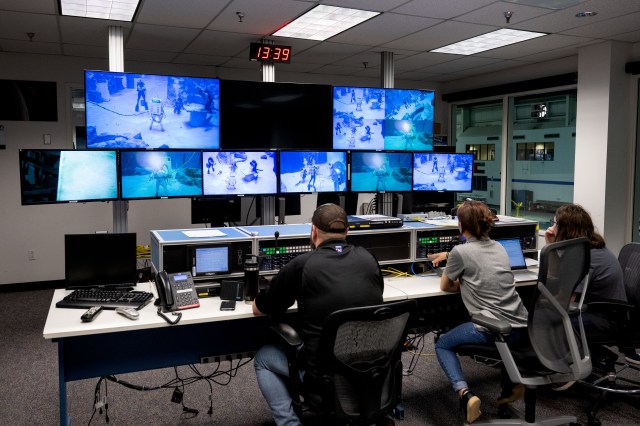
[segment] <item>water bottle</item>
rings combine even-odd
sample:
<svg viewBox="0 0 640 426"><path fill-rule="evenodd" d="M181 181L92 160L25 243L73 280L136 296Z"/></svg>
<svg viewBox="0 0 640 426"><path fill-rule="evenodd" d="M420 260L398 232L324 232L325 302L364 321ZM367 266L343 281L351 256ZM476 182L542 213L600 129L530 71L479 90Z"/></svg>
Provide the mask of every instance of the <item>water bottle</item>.
<svg viewBox="0 0 640 426"><path fill-rule="evenodd" d="M252 304L257 295L259 287L259 263L257 255L247 255L244 262L244 297L245 303Z"/></svg>

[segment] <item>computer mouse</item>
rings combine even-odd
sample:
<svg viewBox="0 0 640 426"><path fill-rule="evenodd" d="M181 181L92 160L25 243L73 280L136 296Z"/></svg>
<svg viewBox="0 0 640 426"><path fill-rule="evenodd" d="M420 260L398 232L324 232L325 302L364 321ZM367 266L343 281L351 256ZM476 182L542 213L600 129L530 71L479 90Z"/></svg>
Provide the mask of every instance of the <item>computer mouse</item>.
<svg viewBox="0 0 640 426"><path fill-rule="evenodd" d="M114 310L118 313L132 320L136 320L140 317L139 311L136 310L132 308L128 308L118 307Z"/></svg>

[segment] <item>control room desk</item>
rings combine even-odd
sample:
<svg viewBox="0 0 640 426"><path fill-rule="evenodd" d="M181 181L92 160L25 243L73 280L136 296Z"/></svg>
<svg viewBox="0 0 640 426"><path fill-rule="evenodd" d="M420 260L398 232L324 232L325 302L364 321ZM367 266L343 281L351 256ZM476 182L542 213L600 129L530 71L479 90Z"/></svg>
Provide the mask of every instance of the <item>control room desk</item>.
<svg viewBox="0 0 640 426"><path fill-rule="evenodd" d="M70 425L67 409L66 382L96 377L183 365L200 363L203 357L253 353L266 342L271 319L265 316L254 317L250 304L238 303L235 311L219 311L220 299L216 297L200 299L201 307L183 311L179 325L170 325L157 315L157 308L151 303L141 310L139 320L132 321L110 310L105 310L92 322L84 323L79 319L85 309L61 309L54 307L57 302L70 292L58 288L54 293L43 333L44 339L50 339L58 345L60 425ZM452 303L443 303L441 296L460 298L459 294L451 294L440 291L438 275L429 275L417 277L386 277L383 298L388 302L411 298L419 299L423 312L461 305L458 299L452 299ZM155 287L150 283L137 286L137 290L149 291L155 294ZM421 315L420 322L440 320L441 315L435 314L432 318ZM424 308L424 302L431 304L429 308ZM297 312L295 305L289 312ZM459 321L457 311L452 311Z"/></svg>
<svg viewBox="0 0 640 426"><path fill-rule="evenodd" d="M216 297L200 299L201 307L182 311L182 317L178 325L170 325L157 315L157 308L151 303L140 310L140 319L130 320L111 310L103 310L93 322L83 323L80 317L87 309L62 309L54 307L57 302L70 292L59 288L54 293L43 333L45 338L58 343L60 425L70 424L67 411L66 382L109 375L198 363L206 356L253 353L265 343L271 321L268 317L254 317L250 304L238 302L234 311L219 311L220 299ZM384 291L384 301L393 301L406 299L408 295L390 285ZM138 290L156 292L151 284L138 285ZM290 312L298 310L294 306Z"/></svg>

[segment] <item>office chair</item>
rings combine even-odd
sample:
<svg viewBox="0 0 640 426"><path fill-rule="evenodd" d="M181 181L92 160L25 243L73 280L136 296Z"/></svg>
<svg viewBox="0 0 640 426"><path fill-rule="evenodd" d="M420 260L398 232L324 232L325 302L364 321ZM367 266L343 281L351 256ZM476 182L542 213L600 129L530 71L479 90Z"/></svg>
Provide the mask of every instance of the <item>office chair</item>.
<svg viewBox="0 0 640 426"><path fill-rule="evenodd" d="M640 348L640 332L637 326L640 320L640 243L631 243L624 246L621 250L618 259L622 268L627 302L605 301L592 302L585 305L586 311L603 317L612 324L605 332L589 331L587 337L589 345L614 346L621 348ZM589 426L599 426L600 422L596 415L609 394L620 395L640 395L640 382L632 377L640 372L639 366L622 362L615 362L594 367L593 374L587 379L579 382L600 394L589 408L587 413Z"/></svg>
<svg viewBox="0 0 640 426"><path fill-rule="evenodd" d="M293 328L283 323L271 327L288 346L289 374L289 391L294 403L294 409L301 419L303 411L312 411L320 414L326 418L326 424L371 424L381 421L395 408L401 394L402 374L401 351L407 332L409 317L416 308L416 300L404 300L380 305L339 310L330 315L323 326L319 347L317 369L305 372L304 381L300 383L298 371L301 366L298 361L297 350L302 341Z"/></svg>
<svg viewBox="0 0 640 426"><path fill-rule="evenodd" d="M537 386L579 380L589 375L591 371L591 361L581 320L578 321L579 335L574 331L569 311L580 308L581 300L575 306L571 302L571 296L576 286L588 278L590 259L589 241L586 237L549 244L543 247L540 256L538 281L528 311L528 341L511 347L504 340L503 336L509 333L511 328L508 323L481 315L472 316L472 321L488 329L495 337L495 347L476 345L464 345L455 349L459 355L467 355L493 366L503 366L512 382L525 384L525 412L523 413L511 407L506 407L519 418L491 420L486 424L531 425L557 425L577 422L576 416L564 416L536 419L535 407Z"/></svg>

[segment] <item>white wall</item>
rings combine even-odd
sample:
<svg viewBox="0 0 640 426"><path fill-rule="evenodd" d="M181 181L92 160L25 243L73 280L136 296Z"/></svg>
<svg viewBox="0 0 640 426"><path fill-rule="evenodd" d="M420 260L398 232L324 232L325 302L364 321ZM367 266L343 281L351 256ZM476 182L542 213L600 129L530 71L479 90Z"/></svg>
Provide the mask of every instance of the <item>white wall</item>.
<svg viewBox="0 0 640 426"><path fill-rule="evenodd" d="M84 69L108 70L108 61L104 59L4 53L0 51L0 79L56 81L58 89L58 122L30 122L0 121L0 125L4 125L6 150L0 150L0 176L2 180L0 187L0 285L64 279L64 233L90 233L98 231L113 231L113 209L111 203L99 203L21 206L18 158L18 150L22 148L37 149L73 149L72 140L71 111L68 87L83 87ZM129 202L128 219L128 231L137 233L138 244L148 244L150 229L193 228L190 222L190 201L186 199L166 200L135 200ZM132 62L125 57L125 72L185 75L243 80L262 80L258 63L255 69L225 69L212 67ZM320 75L286 73L286 65L276 69L276 81L284 81L341 85L380 86L381 79L328 77ZM316 196L305 196L302 200L301 215L287 218L287 223L308 222L316 205ZM398 88L417 88L439 90L438 85L418 85L414 82L395 81ZM436 96L436 121L443 123L447 113ZM52 145L42 145L42 134L51 134ZM370 200L371 195L361 194L359 204ZM28 261L28 250L35 251L35 260Z"/></svg>

